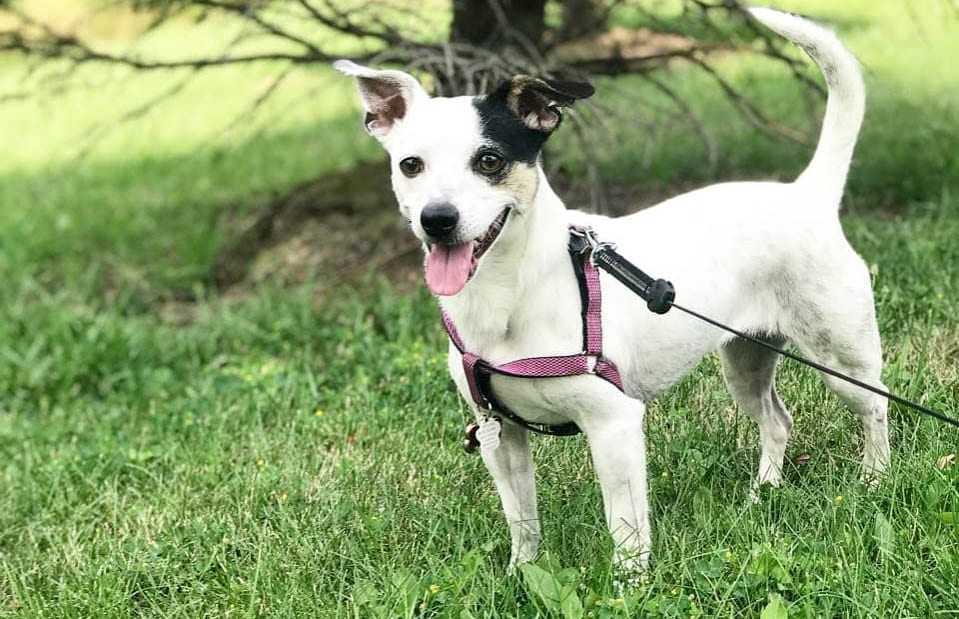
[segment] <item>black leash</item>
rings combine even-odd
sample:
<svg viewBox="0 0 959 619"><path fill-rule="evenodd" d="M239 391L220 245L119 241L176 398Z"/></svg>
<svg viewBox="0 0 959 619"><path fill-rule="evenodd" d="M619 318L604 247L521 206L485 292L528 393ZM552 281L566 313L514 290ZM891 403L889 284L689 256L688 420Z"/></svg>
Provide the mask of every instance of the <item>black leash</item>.
<svg viewBox="0 0 959 619"><path fill-rule="evenodd" d="M886 398L901 405L911 408L948 424L959 427L959 419L953 418L925 406L873 386L828 367L773 345L763 340L723 324L698 312L675 303L675 290L671 282L661 279L654 279L641 270L617 252L612 244L600 242L590 230L585 236L592 248L591 258L596 266L604 270L647 302L648 310L658 314L664 314L673 308L781 355Z"/></svg>

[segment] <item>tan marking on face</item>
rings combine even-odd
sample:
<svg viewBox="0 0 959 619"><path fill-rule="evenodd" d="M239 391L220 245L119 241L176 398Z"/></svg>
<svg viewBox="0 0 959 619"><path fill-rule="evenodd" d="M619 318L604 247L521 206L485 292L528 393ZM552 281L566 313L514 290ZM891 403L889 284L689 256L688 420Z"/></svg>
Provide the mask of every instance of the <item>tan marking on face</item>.
<svg viewBox="0 0 959 619"><path fill-rule="evenodd" d="M522 163L516 162L505 177L496 186L514 196L518 204L523 205L527 205L531 204L536 193L538 185L538 178L536 167Z"/></svg>

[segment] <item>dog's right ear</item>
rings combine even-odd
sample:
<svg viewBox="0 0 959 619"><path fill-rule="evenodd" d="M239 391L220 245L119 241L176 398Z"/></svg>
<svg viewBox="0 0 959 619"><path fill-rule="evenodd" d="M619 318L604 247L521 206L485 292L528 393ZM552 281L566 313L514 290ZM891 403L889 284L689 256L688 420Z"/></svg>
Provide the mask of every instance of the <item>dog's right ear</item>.
<svg viewBox="0 0 959 619"><path fill-rule="evenodd" d="M503 86L509 91L506 99L507 105L513 112L528 128L546 133L550 133L556 129L562 120L563 109L572 106L575 101L588 98L594 94L594 88L588 82L575 82L536 78L525 75L517 75Z"/></svg>
<svg viewBox="0 0 959 619"><path fill-rule="evenodd" d="M414 77L402 71L390 70L377 70L362 66L347 60L339 60L333 63L333 67L342 73L356 77L358 89L365 111L364 125L369 133L380 140L387 135L397 121L401 120L415 101L429 96Z"/></svg>

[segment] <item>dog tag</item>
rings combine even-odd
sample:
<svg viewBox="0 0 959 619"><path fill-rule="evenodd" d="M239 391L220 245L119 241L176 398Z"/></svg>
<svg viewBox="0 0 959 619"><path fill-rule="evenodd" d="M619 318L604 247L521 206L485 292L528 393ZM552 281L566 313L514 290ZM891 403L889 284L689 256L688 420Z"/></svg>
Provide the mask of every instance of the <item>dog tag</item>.
<svg viewBox="0 0 959 619"><path fill-rule="evenodd" d="M486 417L480 423L475 435L480 445L481 452L488 454L496 449L500 443L500 439L501 423L495 418Z"/></svg>

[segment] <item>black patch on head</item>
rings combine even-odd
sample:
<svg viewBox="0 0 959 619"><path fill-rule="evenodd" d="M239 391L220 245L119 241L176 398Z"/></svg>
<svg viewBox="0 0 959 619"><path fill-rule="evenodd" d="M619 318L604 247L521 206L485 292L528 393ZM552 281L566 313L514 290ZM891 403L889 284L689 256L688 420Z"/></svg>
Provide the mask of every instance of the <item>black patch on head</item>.
<svg viewBox="0 0 959 619"><path fill-rule="evenodd" d="M562 121L562 109L573 104L576 100L587 98L594 93L593 87L587 83L537 79L529 76L519 75L503 83L488 95L473 100L480 117L483 135L490 143L500 150L508 161L519 161L534 165L546 140Z"/></svg>
<svg viewBox="0 0 959 619"><path fill-rule="evenodd" d="M520 161L531 165L535 163L550 133L529 128L509 107L508 100L512 85L508 80L486 96L475 99L473 104L479 114L483 138L502 151L502 155L509 161Z"/></svg>

